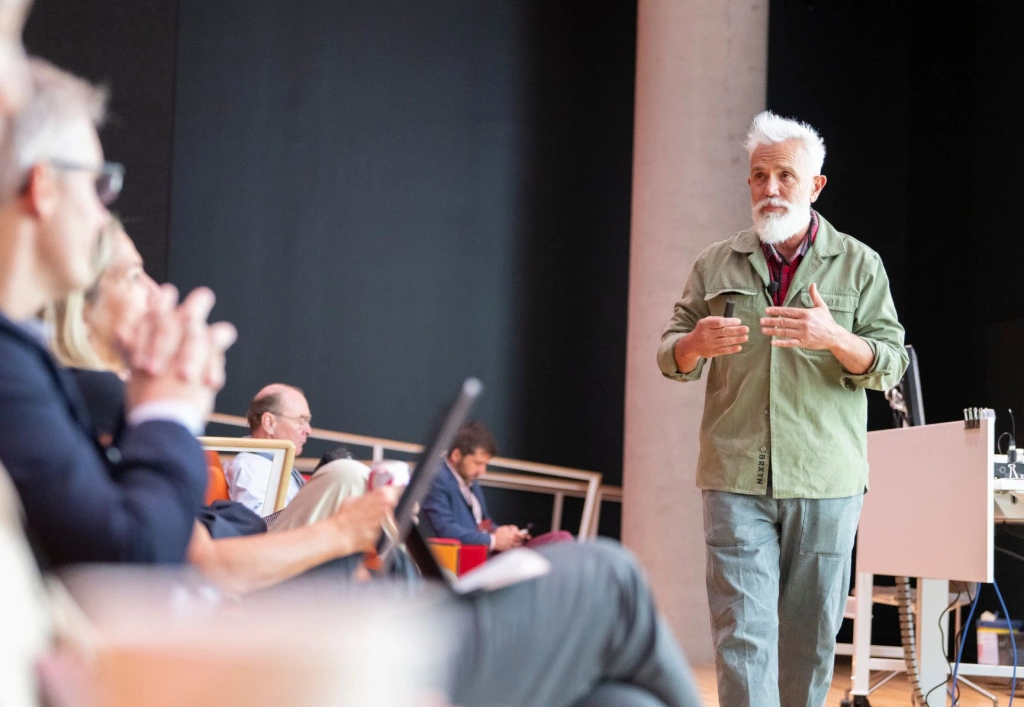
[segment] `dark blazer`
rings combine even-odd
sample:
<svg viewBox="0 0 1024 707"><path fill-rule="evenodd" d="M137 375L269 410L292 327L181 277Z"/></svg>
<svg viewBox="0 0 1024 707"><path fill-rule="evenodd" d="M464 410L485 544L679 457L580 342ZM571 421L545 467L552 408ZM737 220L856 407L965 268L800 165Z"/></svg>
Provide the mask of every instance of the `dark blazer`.
<svg viewBox="0 0 1024 707"><path fill-rule="evenodd" d="M52 567L77 562L182 563L196 516L203 501L207 475L204 453L194 436L180 424L154 420L124 431L117 446L104 451L96 443L90 421L74 381L35 337L0 314L0 445L0 460L11 474L24 506L27 531L42 564Z"/></svg>
<svg viewBox="0 0 1024 707"><path fill-rule="evenodd" d="M77 386L93 427L94 437L100 441L101 446L106 447L117 443L126 427L125 414L125 384L115 372L75 368L69 368Z"/></svg>
<svg viewBox="0 0 1024 707"><path fill-rule="evenodd" d="M427 496L421 505L421 510L433 532L433 537L454 538L465 544L490 545L490 533L478 530L471 508L463 496L448 464L446 463L437 475ZM474 482L469 487L480 502L483 520L490 519L483 493L478 483Z"/></svg>
<svg viewBox="0 0 1024 707"><path fill-rule="evenodd" d="M118 446L126 428L125 415L125 384L114 372L72 368L68 369L74 377L93 426L93 436L98 440L101 447ZM235 537L265 533L267 528L262 518L240 503L228 500L220 500L201 508L196 520L204 525L212 538Z"/></svg>

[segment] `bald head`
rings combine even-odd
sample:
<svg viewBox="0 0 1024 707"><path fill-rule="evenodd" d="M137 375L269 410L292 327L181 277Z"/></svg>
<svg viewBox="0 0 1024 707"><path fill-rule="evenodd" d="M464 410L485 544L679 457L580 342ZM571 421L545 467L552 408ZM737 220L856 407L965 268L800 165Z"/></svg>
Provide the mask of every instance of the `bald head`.
<svg viewBox="0 0 1024 707"><path fill-rule="evenodd" d="M296 387L281 383L276 383L265 386L257 393L250 404L247 414L247 420L253 437L265 439L283 439L292 441L296 448L296 455L300 454L311 429L311 415L308 403L302 390Z"/></svg>

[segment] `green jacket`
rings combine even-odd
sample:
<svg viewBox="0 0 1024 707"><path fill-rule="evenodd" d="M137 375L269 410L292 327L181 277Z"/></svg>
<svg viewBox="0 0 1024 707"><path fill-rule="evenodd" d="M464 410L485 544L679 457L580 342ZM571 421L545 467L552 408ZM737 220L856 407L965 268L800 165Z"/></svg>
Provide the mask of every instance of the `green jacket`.
<svg viewBox="0 0 1024 707"><path fill-rule="evenodd" d="M793 307L812 307L808 286L814 282L837 323L867 341L875 356L869 371L858 376L845 370L831 352L770 346L770 337L762 334L759 319L770 304L768 267L757 235L750 229L709 247L699 255L659 347L658 362L664 376L682 382L698 380L707 366L708 372L704 413L701 426L697 484L701 489L764 495L770 470L774 497L780 498L833 498L854 495L866 489L868 478L866 443L867 402L865 388L883 390L896 386L908 365L903 328L898 321L881 257L856 239L839 232L820 216L816 240L798 267L783 305ZM735 316L751 329L741 352L700 361L692 373L679 373L673 353L676 342L693 329L700 318L723 314L727 297L736 300Z"/></svg>

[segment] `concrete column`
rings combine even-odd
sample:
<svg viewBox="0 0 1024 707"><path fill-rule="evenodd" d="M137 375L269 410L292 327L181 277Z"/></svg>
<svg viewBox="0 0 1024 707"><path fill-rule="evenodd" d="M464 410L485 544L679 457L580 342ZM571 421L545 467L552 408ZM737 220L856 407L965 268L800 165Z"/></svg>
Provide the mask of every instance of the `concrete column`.
<svg viewBox="0 0 1024 707"><path fill-rule="evenodd" d="M692 663L713 661L705 588L701 496L694 484L704 383L681 384L662 378L655 360L658 342L695 259L703 248L749 225L748 161L742 143L750 119L765 106L768 0L639 0L629 313L625 420L623 541L643 560L662 608Z"/></svg>

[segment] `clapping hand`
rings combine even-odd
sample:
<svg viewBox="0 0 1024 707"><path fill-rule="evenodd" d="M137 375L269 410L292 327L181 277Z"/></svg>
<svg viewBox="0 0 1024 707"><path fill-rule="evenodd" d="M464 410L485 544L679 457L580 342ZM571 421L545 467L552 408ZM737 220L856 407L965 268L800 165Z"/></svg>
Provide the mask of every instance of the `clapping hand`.
<svg viewBox="0 0 1024 707"><path fill-rule="evenodd" d="M233 325L226 323L207 324L206 320L215 302L213 292L206 288L197 288L178 306L178 292L172 285L163 285L151 300L149 309L135 330L118 332L120 348L131 369L131 379L128 384L127 397L129 409L144 403L159 400L178 400L191 403L204 418L213 408L213 400L225 381L225 353L238 337Z"/></svg>

